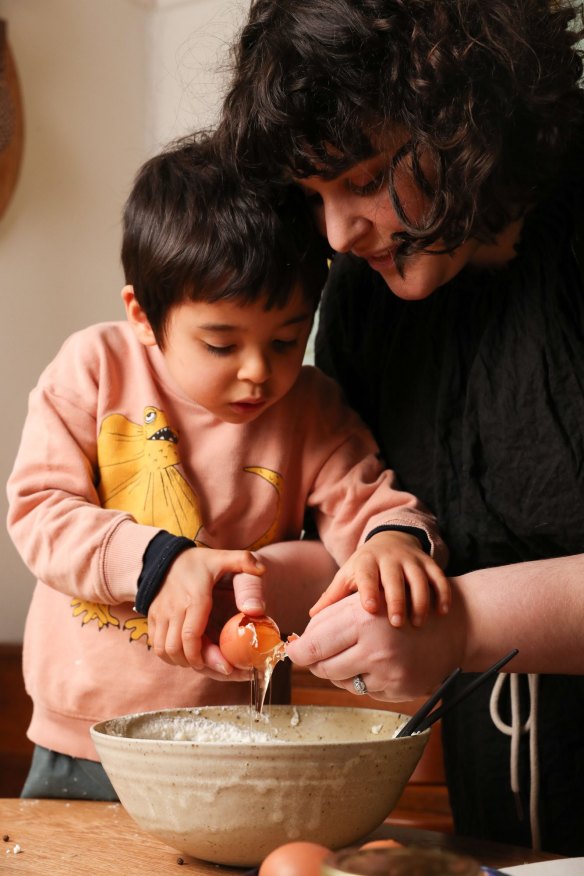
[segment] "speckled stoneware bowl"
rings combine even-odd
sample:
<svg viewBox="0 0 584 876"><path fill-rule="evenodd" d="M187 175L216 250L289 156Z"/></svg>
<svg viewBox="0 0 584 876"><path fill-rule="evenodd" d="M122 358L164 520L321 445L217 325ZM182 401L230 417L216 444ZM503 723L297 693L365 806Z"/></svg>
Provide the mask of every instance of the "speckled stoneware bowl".
<svg viewBox="0 0 584 876"><path fill-rule="evenodd" d="M394 740L393 733L408 717L397 713L362 708L271 706L268 720L252 721L248 707L228 706L161 711L130 715L102 722L92 727L91 734L101 761L125 809L144 830L184 853L215 863L236 866L256 866L274 847L301 838L335 849L353 844L380 824L395 806L425 747L430 731Z"/></svg>

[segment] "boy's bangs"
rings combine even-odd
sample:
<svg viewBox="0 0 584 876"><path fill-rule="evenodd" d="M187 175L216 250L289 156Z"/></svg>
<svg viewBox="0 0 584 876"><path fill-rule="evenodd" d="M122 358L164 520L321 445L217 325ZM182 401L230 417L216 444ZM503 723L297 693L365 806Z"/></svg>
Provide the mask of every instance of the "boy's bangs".
<svg viewBox="0 0 584 876"><path fill-rule="evenodd" d="M275 266L261 268L251 264L237 269L222 270L221 273L209 272L206 276L201 276L199 282L191 284L186 293L187 298L194 301L206 301L210 303L221 301L234 301L244 306L265 299L265 308L282 307L287 304L293 288L298 281L298 275Z"/></svg>

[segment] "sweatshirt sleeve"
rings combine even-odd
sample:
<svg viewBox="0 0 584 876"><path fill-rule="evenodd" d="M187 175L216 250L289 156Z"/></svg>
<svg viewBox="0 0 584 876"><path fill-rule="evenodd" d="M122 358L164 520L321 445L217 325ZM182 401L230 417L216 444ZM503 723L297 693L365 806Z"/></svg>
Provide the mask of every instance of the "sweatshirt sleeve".
<svg viewBox="0 0 584 876"><path fill-rule="evenodd" d="M340 389L331 381L324 377L330 385L325 397L321 398L315 425L321 437L313 436L311 443L316 447L320 444L328 449L328 455L324 458L316 475L308 501L309 507L313 508L315 520L322 541L339 566L378 528L418 530L431 556L443 567L447 560L447 549L439 534L435 518L414 495L399 488L397 474L383 465L375 441L356 413L344 404ZM324 440L322 432L329 436Z"/></svg>
<svg viewBox="0 0 584 876"><path fill-rule="evenodd" d="M134 600L144 552L151 539L159 532L159 528L137 524L129 513L101 508L96 484L97 472L96 428L97 378L78 358L72 359L68 345L45 372L29 399L29 408L16 461L8 482L8 530L26 565L37 578L59 591L92 602L114 604Z"/></svg>

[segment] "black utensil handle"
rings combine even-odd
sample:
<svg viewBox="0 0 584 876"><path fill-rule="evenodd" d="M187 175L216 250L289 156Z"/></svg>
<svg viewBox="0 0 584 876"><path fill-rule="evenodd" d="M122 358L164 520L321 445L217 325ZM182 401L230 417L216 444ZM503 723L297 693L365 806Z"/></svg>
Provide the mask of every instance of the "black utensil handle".
<svg viewBox="0 0 584 876"><path fill-rule="evenodd" d="M518 654L518 649L514 649L498 661L481 674L462 690L451 700L434 711L423 720L418 727L418 732L425 730L472 693L494 675L505 665Z"/></svg>
<svg viewBox="0 0 584 876"><path fill-rule="evenodd" d="M442 697L444 693L461 672L461 667L457 667L442 683L430 698L426 701L397 733L395 738L411 735L418 730L421 723L435 705Z"/></svg>

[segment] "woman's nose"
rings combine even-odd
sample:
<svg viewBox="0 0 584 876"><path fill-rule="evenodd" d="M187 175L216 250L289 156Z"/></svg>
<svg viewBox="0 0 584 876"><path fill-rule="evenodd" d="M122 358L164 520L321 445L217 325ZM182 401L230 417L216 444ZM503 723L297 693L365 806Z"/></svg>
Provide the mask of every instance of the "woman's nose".
<svg viewBox="0 0 584 876"><path fill-rule="evenodd" d="M268 357L259 351L254 351L245 355L240 365L238 376L239 380L244 380L259 384L266 382L271 374L271 369Z"/></svg>
<svg viewBox="0 0 584 876"><path fill-rule="evenodd" d="M370 227L370 223L368 219L357 211L353 210L349 201L345 202L336 199L328 202L324 200L323 207L324 230L331 247L338 252L350 252L368 231Z"/></svg>

